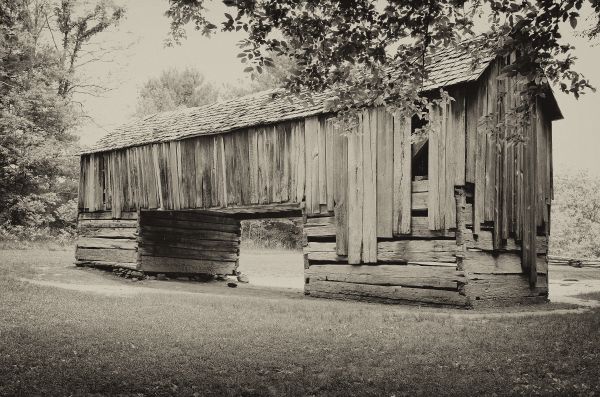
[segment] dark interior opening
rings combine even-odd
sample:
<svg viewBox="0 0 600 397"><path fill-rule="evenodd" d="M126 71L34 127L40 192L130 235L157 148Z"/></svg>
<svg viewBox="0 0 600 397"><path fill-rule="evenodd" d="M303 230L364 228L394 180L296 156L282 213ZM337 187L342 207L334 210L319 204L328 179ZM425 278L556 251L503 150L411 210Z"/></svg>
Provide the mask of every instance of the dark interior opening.
<svg viewBox="0 0 600 397"><path fill-rule="evenodd" d="M412 158L412 181L427 180L428 178L428 138L421 133L420 133L419 129L426 125L426 121L414 116L411 121L411 129L413 142L411 146Z"/></svg>

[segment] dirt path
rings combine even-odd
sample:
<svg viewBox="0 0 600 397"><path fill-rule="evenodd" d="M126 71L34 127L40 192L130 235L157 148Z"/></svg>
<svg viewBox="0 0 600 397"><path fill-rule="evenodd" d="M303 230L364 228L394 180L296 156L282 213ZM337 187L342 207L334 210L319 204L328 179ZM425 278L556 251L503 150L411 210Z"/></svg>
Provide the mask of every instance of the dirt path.
<svg viewBox="0 0 600 397"><path fill-rule="evenodd" d="M600 306L600 301L584 299L575 296L577 295L600 291L600 280L589 280L567 279L565 280L561 280L551 281L549 287L550 295L549 297L551 302L557 302L573 304L591 308ZM598 272L600 277L600 269Z"/></svg>
<svg viewBox="0 0 600 397"><path fill-rule="evenodd" d="M227 288L224 282L203 283L172 280L168 281L147 280L136 282L116 277L110 273L88 268L76 268L66 259L35 265L33 274L25 275L17 279L38 285L109 296L131 297L141 294L196 294L252 296L268 299L305 299L303 295L303 260L301 252L279 251L251 251L242 253L240 260L240 270L248 274L251 284L241 284L236 288ZM392 310L425 312L430 313L475 318L499 316L523 316L581 312L600 306L600 302L574 297L580 294L600 291L600 269L580 269L561 266L551 270L550 297L552 305L540 307L529 310L522 308L515 310L496 310L490 309L485 311L448 313L447 309L421 308L398 306Z"/></svg>

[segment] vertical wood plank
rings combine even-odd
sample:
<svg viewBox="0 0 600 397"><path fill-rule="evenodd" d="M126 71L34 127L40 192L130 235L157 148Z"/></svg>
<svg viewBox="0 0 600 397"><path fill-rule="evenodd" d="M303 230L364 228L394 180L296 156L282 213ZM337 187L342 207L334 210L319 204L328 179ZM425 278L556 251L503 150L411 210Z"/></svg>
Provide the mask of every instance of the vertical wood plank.
<svg viewBox="0 0 600 397"><path fill-rule="evenodd" d="M454 95L455 99L452 103L452 115L455 140L453 142L455 148L454 175L454 186L464 186L466 182L466 148L467 144L466 133L466 90L462 88L456 90ZM452 207L456 207L454 203ZM454 200L448 200L452 202Z"/></svg>
<svg viewBox="0 0 600 397"><path fill-rule="evenodd" d="M223 206L227 206L229 192L228 192L227 169L223 136L217 136L217 142L219 146L218 149L218 154L219 158L218 165L220 168L219 176L223 177L222 178L222 182L220 183L222 191L222 197L220 203Z"/></svg>
<svg viewBox="0 0 600 397"><path fill-rule="evenodd" d="M129 184L129 175L126 162L125 151L121 150L119 153L119 160L120 184L121 206L121 210L127 211L129 208L128 188Z"/></svg>
<svg viewBox="0 0 600 397"><path fill-rule="evenodd" d="M126 205L128 209L132 209L134 205L136 192L135 187L136 184L134 171L133 166L132 152L131 149L123 149L124 159L124 163L125 171L128 177L129 181L126 186ZM96 188L98 187L95 183L95 193L97 192Z"/></svg>
<svg viewBox="0 0 600 397"><path fill-rule="evenodd" d="M78 209L80 213L85 207L86 192L85 191L87 172L88 172L87 165L90 155L84 155L80 157L80 170L79 174L78 195Z"/></svg>
<svg viewBox="0 0 600 397"><path fill-rule="evenodd" d="M187 192L188 208L193 208L202 207L197 205L198 196L202 196L197 194L196 176L197 172L195 151L197 139L189 139L182 141L182 147L186 147L184 151L186 168L184 175L186 179L187 187Z"/></svg>
<svg viewBox="0 0 600 397"><path fill-rule="evenodd" d="M335 148L335 133L334 124L332 119L327 119L325 123L326 151L325 155L326 157L326 182L327 208L329 212L333 212L335 203L334 194L335 177L340 175L335 173L336 167L336 162L340 161L340 159L334 156L339 153Z"/></svg>
<svg viewBox="0 0 600 397"><path fill-rule="evenodd" d="M183 169L182 158L181 141L170 142L174 148L174 164L172 172L174 172L173 176L176 181L174 193L178 198L179 202L179 208L186 208L187 204L185 200L186 196L185 191L185 181L183 178Z"/></svg>
<svg viewBox="0 0 600 397"><path fill-rule="evenodd" d="M540 193L537 189L537 182L538 177L536 168L537 162L537 125L536 121L538 108L534 106L532 118L530 125L530 141L528 142L529 150L529 164L528 177L529 187L527 190L529 208L528 219L528 226L529 232L526 238L529 240L527 256L528 258L528 265L530 286L534 287L537 282L536 240L537 232L536 211L536 200Z"/></svg>
<svg viewBox="0 0 600 397"><path fill-rule="evenodd" d="M536 226L541 227L543 226L545 221L544 218L546 203L545 178L546 174L545 167L545 154L544 125L543 114L541 106L541 102L538 98L536 102L536 116L535 120L536 124L536 175L538 176L536 179L537 188L536 205Z"/></svg>
<svg viewBox="0 0 600 397"><path fill-rule="evenodd" d="M484 218L485 196L485 174L486 160L487 138L487 120L485 116L487 115L487 84L481 84L478 90L477 101L477 146L475 166L475 189L473 223L473 230L475 234L479 233ZM485 78L490 78L486 73Z"/></svg>
<svg viewBox="0 0 600 397"><path fill-rule="evenodd" d="M410 234L411 230L412 173L411 165L412 161L411 146L411 119L407 117L403 117L397 113L393 118L393 128L394 166L393 177L394 181L393 226L395 235Z"/></svg>
<svg viewBox="0 0 600 397"><path fill-rule="evenodd" d="M295 139L297 143L296 170L296 202L300 202L304 201L305 193L305 189L307 178L306 174L305 135L305 126L304 122L296 122L294 125L294 129ZM306 208L308 208L307 204Z"/></svg>
<svg viewBox="0 0 600 397"><path fill-rule="evenodd" d="M111 198L110 194L111 190L110 179L110 172L109 163L110 153L102 153L103 163L103 210L111 210Z"/></svg>
<svg viewBox="0 0 600 397"><path fill-rule="evenodd" d="M158 205L156 198L154 175L154 171L152 161L152 153L151 155L152 145L148 145L143 147L142 152L142 160L141 165L144 169L144 187L147 191L146 197L147 199L147 208L157 209Z"/></svg>
<svg viewBox="0 0 600 397"><path fill-rule="evenodd" d="M264 166L265 173L266 191L267 203L272 203L274 199L275 181L275 164L274 131L273 127L265 127L265 141L265 161Z"/></svg>
<svg viewBox="0 0 600 397"><path fill-rule="evenodd" d="M297 187L297 183L298 163L297 165L299 147L298 142L295 122L291 122L289 125L289 145L290 151L289 156L289 201L293 202L297 202L296 191Z"/></svg>
<svg viewBox="0 0 600 397"><path fill-rule="evenodd" d="M281 166L282 164L281 158L282 154L280 148L280 144L281 136L279 132L279 128L274 126L269 129L270 135L270 154L272 174L272 195L270 196L272 201L277 203L281 202L281 178L282 170Z"/></svg>
<svg viewBox="0 0 600 397"><path fill-rule="evenodd" d="M211 207L215 207L220 205L222 198L223 194L222 189L222 185L220 182L221 177L219 171L220 171L219 164L219 154L218 136L209 137L210 142L209 147L212 152L211 160L212 158L211 174L210 178L211 186L210 190L211 194Z"/></svg>
<svg viewBox="0 0 600 397"><path fill-rule="evenodd" d="M312 119L306 119L304 122L304 140L305 144L304 159L304 163L306 166L305 185L306 195L306 214L312 214L312 207L313 209L312 198L313 183L312 178L312 161L313 157L312 153L314 142L313 144L314 136L313 138L314 128L312 125Z"/></svg>
<svg viewBox="0 0 600 397"><path fill-rule="evenodd" d="M496 175L497 141L496 137L494 133L497 119L497 72L497 64L493 64L490 70L490 77L487 81L488 89L488 126L489 132L487 138L486 168L485 179L484 221L494 221L494 210L496 203L496 196L495 181Z"/></svg>
<svg viewBox="0 0 600 397"><path fill-rule="evenodd" d="M428 172L429 185L428 200L428 225L430 230L438 230L441 225L439 217L439 177L441 158L439 154L439 148L441 137L441 109L434 105L430 110L430 116L431 130L429 134Z"/></svg>
<svg viewBox="0 0 600 397"><path fill-rule="evenodd" d="M348 217L347 198L349 186L348 185L348 139L331 125L333 136L333 152L334 164L331 165L334 170L335 179L334 180L334 210L336 225L336 251L338 255L343 256L348 255Z"/></svg>
<svg viewBox="0 0 600 397"><path fill-rule="evenodd" d="M394 182L393 178L394 170L394 141L393 118L384 108L376 109L377 121L377 129L376 133L377 141L376 161L377 167L376 175L377 207L377 237L389 238L393 237L394 221L393 206L393 194Z"/></svg>
<svg viewBox="0 0 600 397"><path fill-rule="evenodd" d="M136 163L135 164L137 171L138 177L137 182L137 186L139 197L136 209L145 208L149 208L148 199L149 188L147 184L147 178L144 172L148 169L144 165L144 151L148 146L144 146L142 147L135 147L134 149Z"/></svg>
<svg viewBox="0 0 600 397"><path fill-rule="evenodd" d="M269 202L268 193L268 174L267 170L268 164L268 153L266 139L266 132L264 128L257 128L257 142L258 164L258 202L262 204Z"/></svg>
<svg viewBox="0 0 600 397"><path fill-rule="evenodd" d="M447 229L456 227L456 206L454 196L454 187L457 156L456 148L457 132L456 120L453 116L452 107L456 101L447 104L443 107L445 115L444 119L445 123L443 130L445 143L443 149L445 158L444 175L443 181L444 185L444 191L443 198L439 199L445 204L440 206L440 211L444 220L442 228ZM442 174L440 169L440 176Z"/></svg>
<svg viewBox="0 0 600 397"><path fill-rule="evenodd" d="M183 141L176 141L177 159L177 165L178 167L177 171L178 175L179 191L180 198L181 208L189 208L189 191L187 181L187 176L185 170L186 165L186 161L184 157L185 154L184 143Z"/></svg>
<svg viewBox="0 0 600 397"><path fill-rule="evenodd" d="M478 100L477 95L478 91L476 87L465 90L465 104L466 110L465 114L466 134L466 149L465 182L470 183L475 183L477 148L477 140L478 136L477 132L478 114Z"/></svg>
<svg viewBox="0 0 600 397"><path fill-rule="evenodd" d="M514 211L515 207L514 194L515 168L514 166L515 160L514 144L509 140L506 145L506 159L504 172L506 176L505 197L505 209L506 207L505 215L506 217L503 221L506 226L503 232L503 238L507 238L514 233ZM506 102L505 121L507 138L510 138L515 132L512 112L514 109L513 84L513 78L506 78Z"/></svg>
<svg viewBox="0 0 600 397"><path fill-rule="evenodd" d="M168 143L169 148L168 155L168 164L170 175L171 183L171 195L173 202L173 209L176 210L181 209L180 191L181 192L179 180L179 174L180 176L179 167L178 142L174 141Z"/></svg>
<svg viewBox="0 0 600 397"><path fill-rule="evenodd" d="M348 217L347 221L348 225L348 264L361 264L362 245L363 215L362 205L363 195L362 139L358 132L362 132L362 126L360 126L358 131L354 131L348 135L348 206L347 211Z"/></svg>
<svg viewBox="0 0 600 397"><path fill-rule="evenodd" d="M436 217L438 218L437 230L447 229L447 225L446 222L448 217L446 211L448 203L448 182L450 182L447 177L450 172L451 168L449 170L446 160L448 147L446 139L448 127L448 109L449 105L443 104L440 108L440 127L439 132L440 136L438 142L438 154L440 157L438 163L438 205Z"/></svg>
<svg viewBox="0 0 600 397"><path fill-rule="evenodd" d="M206 157L207 156L203 155L205 151L206 141L199 138L193 139L193 146L194 150L193 153L194 157L195 171L194 175L195 191L195 208L204 208L205 204L204 199L205 195L203 191L203 179L205 174L206 164ZM189 143L192 145L192 142Z"/></svg>
<svg viewBox="0 0 600 397"><path fill-rule="evenodd" d="M257 204L259 195L258 180L258 134L256 129L253 128L248 131L249 157L249 170L250 200L249 200L251 204Z"/></svg>
<svg viewBox="0 0 600 397"><path fill-rule="evenodd" d="M114 178L113 189L113 196L114 200L113 205L113 209L112 213L114 218L121 218L122 211L123 207L123 171L121 165L121 152L114 152L114 157L112 174Z"/></svg>
<svg viewBox="0 0 600 397"><path fill-rule="evenodd" d="M508 228L506 216L507 204L507 167L507 163L506 126L505 122L506 102L507 98L506 91L506 79L499 77L497 81L498 90L497 111L497 120L502 126L498 131L498 140L496 158L495 198L496 204L494 210L494 225L493 246L496 250L501 248L502 239L508 238Z"/></svg>
<svg viewBox="0 0 600 397"><path fill-rule="evenodd" d="M209 208L216 205L216 202L212 199L217 196L214 190L214 180L213 180L215 173L213 168L214 164L214 138L209 136L210 137L203 137L199 138L200 142L200 148L202 171L202 200L204 208Z"/></svg>
<svg viewBox="0 0 600 397"><path fill-rule="evenodd" d="M378 120L376 110L372 109L367 111L363 112L363 132L362 136L363 166L363 198L362 202L363 210L363 230L362 234L363 242L363 252L362 259L364 263L377 263L377 187L376 183L377 173L377 140Z"/></svg>
<svg viewBox="0 0 600 397"><path fill-rule="evenodd" d="M237 135L236 156L238 176L241 190L241 197L240 204L248 205L251 204L250 195L251 197L251 181L249 153L249 135L247 130L238 132L240 133L235 135Z"/></svg>
<svg viewBox="0 0 600 397"><path fill-rule="evenodd" d="M236 180L236 170L237 166L236 155L236 137L237 133L230 133L228 134L221 134L222 138L224 153L224 166L226 178L225 188L227 192L227 198L226 205L237 205L241 199L241 190L239 185Z"/></svg>
<svg viewBox="0 0 600 397"><path fill-rule="evenodd" d="M306 119L305 120L305 147L306 169L306 209L308 214L320 213L319 198L319 166L318 137L319 121L317 117L311 117Z"/></svg>
<svg viewBox="0 0 600 397"><path fill-rule="evenodd" d="M94 174L95 176L95 167L96 155L92 153L89 155L88 178L86 178L86 197L85 206L91 213L95 210L94 206L95 206L94 202L95 192L95 185L94 183L95 179Z"/></svg>
<svg viewBox="0 0 600 397"><path fill-rule="evenodd" d="M290 139L291 141L291 125L288 123L284 123L280 128L280 145L281 155L280 157L282 162L281 187L281 201L285 202L289 201L290 171L291 159L292 155L291 153L292 149Z"/></svg>
<svg viewBox="0 0 600 397"><path fill-rule="evenodd" d="M156 188L158 206L161 210L165 208L163 188L163 182L161 177L160 156L160 144L152 144L152 165L154 172L154 177L156 185L155 190Z"/></svg>
<svg viewBox="0 0 600 397"><path fill-rule="evenodd" d="M326 157L326 143L327 141L325 119L320 117L318 120L318 128L317 132L318 140L318 144L317 148L318 152L318 169L319 203L321 205L327 205L327 175L326 166L327 162Z"/></svg>

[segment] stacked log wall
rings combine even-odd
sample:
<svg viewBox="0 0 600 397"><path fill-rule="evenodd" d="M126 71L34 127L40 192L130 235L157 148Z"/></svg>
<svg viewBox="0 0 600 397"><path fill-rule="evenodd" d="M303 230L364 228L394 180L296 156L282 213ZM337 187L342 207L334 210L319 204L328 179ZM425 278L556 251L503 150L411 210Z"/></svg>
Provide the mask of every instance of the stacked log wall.
<svg viewBox="0 0 600 397"><path fill-rule="evenodd" d="M304 227L305 243L304 251L305 265L305 294L315 297L397 303L444 305L467 307L471 304L465 293L464 287L467 282L464 271L457 269L456 256L456 229L441 231L433 231L429 229L427 216L413 216L410 223L412 227L410 235L396 235L377 237L376 244L377 261L373 263L352 264L348 255L343 255L337 250L336 237L338 230L337 214L331 215L307 215ZM427 181L413 182L409 211L421 214L427 198Z"/></svg>
<svg viewBox="0 0 600 397"><path fill-rule="evenodd" d="M78 217L77 236L75 257L77 265L120 267L131 269L137 269L138 229L138 217L136 212L121 212L121 219L113 219L111 212L104 211L91 213L80 213Z"/></svg>
<svg viewBox="0 0 600 397"><path fill-rule="evenodd" d="M240 222L232 217L217 213L212 213L193 211L164 211L142 210L140 214L139 249L139 266L142 271L150 273L176 273L219 274L233 274L239 265Z"/></svg>

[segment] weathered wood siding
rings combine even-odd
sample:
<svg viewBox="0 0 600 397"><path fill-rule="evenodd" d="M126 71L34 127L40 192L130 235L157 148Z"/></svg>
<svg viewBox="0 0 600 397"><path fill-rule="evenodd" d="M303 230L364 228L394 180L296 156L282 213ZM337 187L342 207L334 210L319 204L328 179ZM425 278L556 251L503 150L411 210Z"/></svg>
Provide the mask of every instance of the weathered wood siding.
<svg viewBox="0 0 600 397"><path fill-rule="evenodd" d="M142 209L201 209L303 201L305 192L304 121L300 121L212 136L207 136L129 148L115 151L82 156L82 176L80 186L80 209L86 211L111 210L114 218L119 218L121 212Z"/></svg>
<svg viewBox="0 0 600 397"><path fill-rule="evenodd" d="M338 251L349 256L350 263L377 263L377 239L411 234L411 192L410 121L400 119L380 108L365 111L361 114L357 133L346 137L341 134L327 116L311 117L304 120L222 134L154 144L83 156L81 164L80 211L109 210L117 220L123 212L144 209L178 210L183 209L212 209L280 203L303 203L307 215L336 214L339 234ZM426 192L421 190L417 200L422 204L426 201Z"/></svg>
<svg viewBox="0 0 600 397"><path fill-rule="evenodd" d="M466 155L465 182L473 185L473 232L478 235L484 228L492 231L492 248L498 252L505 248L508 240L514 239L522 248L522 270L529 275L532 287L536 285L536 243L538 235L548 237L550 226L550 208L552 192L551 123L542 101L538 100L527 117L521 122L513 110L524 102L520 93L524 86L524 79L500 77L498 73L503 63L495 62L486 72L477 85L466 90L465 106L466 110Z"/></svg>

